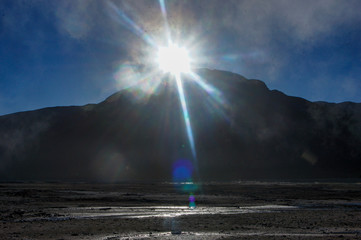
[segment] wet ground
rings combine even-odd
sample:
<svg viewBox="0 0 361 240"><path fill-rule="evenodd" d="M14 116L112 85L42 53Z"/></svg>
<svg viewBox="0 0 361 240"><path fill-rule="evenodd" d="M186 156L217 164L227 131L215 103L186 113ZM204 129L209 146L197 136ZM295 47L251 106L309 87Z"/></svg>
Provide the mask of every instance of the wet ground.
<svg viewBox="0 0 361 240"><path fill-rule="evenodd" d="M0 184L0 239L105 239L109 240L126 239L361 239L361 183L295 183L239 182L237 183L209 183L200 185L194 192L196 209L189 209L189 189L169 183L140 184L94 184L4 183Z"/></svg>

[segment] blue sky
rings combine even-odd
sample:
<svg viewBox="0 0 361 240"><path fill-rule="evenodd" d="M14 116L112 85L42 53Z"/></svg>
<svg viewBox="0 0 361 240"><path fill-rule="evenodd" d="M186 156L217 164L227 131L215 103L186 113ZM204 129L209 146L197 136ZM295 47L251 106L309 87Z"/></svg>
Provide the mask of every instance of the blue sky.
<svg viewBox="0 0 361 240"><path fill-rule="evenodd" d="M173 38L190 46L199 60L197 66L232 71L251 79L259 79L265 82L270 89L277 89L289 95L302 97L312 101L324 101L335 102L350 101L361 102L361 11L361 1L346 0L342 1L330 0L295 1L291 0L239 1L206 0L202 1L164 1ZM148 65L150 56L146 56L151 48L147 39L161 39L164 34L164 24L159 1L114 1L78 0L38 1L0 0L0 115L52 106L83 105L89 103L97 103L121 88L114 75L121 66L137 64Z"/></svg>

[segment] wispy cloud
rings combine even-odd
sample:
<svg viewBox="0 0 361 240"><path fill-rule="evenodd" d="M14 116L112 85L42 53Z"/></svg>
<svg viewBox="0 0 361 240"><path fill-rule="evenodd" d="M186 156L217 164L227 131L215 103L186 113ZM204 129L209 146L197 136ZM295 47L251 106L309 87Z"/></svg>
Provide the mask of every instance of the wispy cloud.
<svg viewBox="0 0 361 240"><path fill-rule="evenodd" d="M222 43L226 37L231 44L228 49L243 49L242 55L252 50L264 52L264 56L268 56L267 61L278 61L274 68L282 67L285 56L279 48L279 44L286 42L300 48L305 47L310 47L332 34L336 30L344 25L361 23L361 15L358 11L361 7L361 2L352 0L343 1L331 0L308 0L304 1L288 0L273 0L267 1L259 0L229 1L225 2L221 0L209 0L205 1L165 1L168 14L170 28L177 37L182 38L190 34L196 34L200 37L209 38L217 43ZM102 1L65 0L61 1L36 1L16 2L12 8L13 14L6 14L4 19L5 25L20 32L21 28L25 27L29 17L29 8L40 8L44 14L53 14L56 18L56 24L60 32L73 38L82 40L95 37L114 40L115 36L123 36L119 41L129 40L126 27L113 20L110 16L109 3L113 3L145 31L151 35L159 38L164 32L164 25L159 3L158 1Z"/></svg>
<svg viewBox="0 0 361 240"><path fill-rule="evenodd" d="M256 78L264 80L269 84L288 81L284 76L285 71L293 66L294 55L317 48L326 40L331 38L340 33L340 30L350 27L361 26L361 2L357 0L307 0L303 1L291 0L206 0L202 1L165 1L168 22L173 38L196 45L201 56L200 66L211 67L237 72L249 78ZM46 51L43 47L49 39L47 27L35 27L37 17L41 16L43 22L54 28L57 34L62 37L60 44L64 51L68 45L74 46L74 42L86 47L98 57L98 53L103 51L101 43L121 53L116 60L111 59L114 72L118 68L119 62L142 63L147 52L148 44L131 29L128 23L121 19L115 20L111 5L115 5L125 16L156 42L162 43L166 41L165 25L159 1L141 0L134 1L116 0L103 1L91 0L61 0L57 1L35 0L26 1L8 1L0 11L2 13L0 33L4 36L12 35L18 39L23 39L23 44L34 49L34 56L39 56ZM350 83L345 83L343 88L348 90ZM110 60L99 59L99 63ZM329 60L325 60L323 64L327 65Z"/></svg>

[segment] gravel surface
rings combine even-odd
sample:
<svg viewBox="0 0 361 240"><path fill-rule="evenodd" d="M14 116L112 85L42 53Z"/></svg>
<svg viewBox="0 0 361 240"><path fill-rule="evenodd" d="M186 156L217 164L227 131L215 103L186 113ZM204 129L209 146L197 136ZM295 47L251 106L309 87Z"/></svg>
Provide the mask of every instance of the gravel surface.
<svg viewBox="0 0 361 240"><path fill-rule="evenodd" d="M0 183L0 239L57 239L105 239L109 240L126 239L361 239L361 184L355 183L291 183L239 182L237 183L204 183L191 193L195 195L196 209L189 209L188 205L189 191L180 186L168 183L141 184L87 184L39 183Z"/></svg>

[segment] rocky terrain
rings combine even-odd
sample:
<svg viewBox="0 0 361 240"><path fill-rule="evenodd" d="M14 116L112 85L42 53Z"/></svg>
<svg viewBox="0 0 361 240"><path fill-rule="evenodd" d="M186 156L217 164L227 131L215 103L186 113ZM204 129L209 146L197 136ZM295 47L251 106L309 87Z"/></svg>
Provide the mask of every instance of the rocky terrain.
<svg viewBox="0 0 361 240"><path fill-rule="evenodd" d="M0 239L57 239L105 239L109 240L124 239L361 239L361 192L360 183L299 183L255 182L235 182L233 183L205 183L198 186L198 190L194 192L196 208L192 210L188 206L188 192L180 190L176 185L168 183L102 184L29 183L4 183L0 185Z"/></svg>

